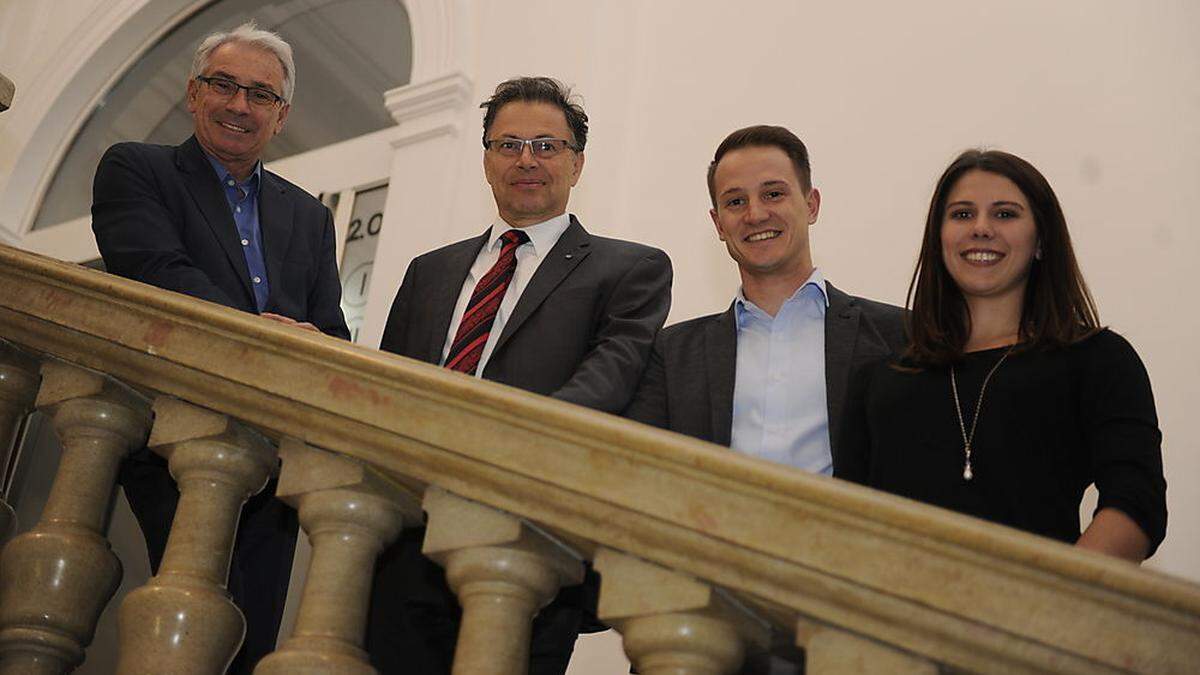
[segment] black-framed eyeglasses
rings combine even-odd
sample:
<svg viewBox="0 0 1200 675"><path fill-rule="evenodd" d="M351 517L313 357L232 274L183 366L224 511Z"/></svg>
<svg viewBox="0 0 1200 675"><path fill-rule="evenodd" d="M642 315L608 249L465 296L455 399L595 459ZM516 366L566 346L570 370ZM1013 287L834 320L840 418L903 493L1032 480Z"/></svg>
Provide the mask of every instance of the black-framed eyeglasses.
<svg viewBox="0 0 1200 675"><path fill-rule="evenodd" d="M531 139L509 138L498 138L484 141L486 148L504 157L516 157L522 154L526 145L528 145L533 156L544 159L553 157L566 149L577 150L568 140L556 138L537 138Z"/></svg>
<svg viewBox="0 0 1200 675"><path fill-rule="evenodd" d="M270 90L259 87L242 85L229 79L220 77L197 76L195 79L205 84L215 93L221 96L231 98L237 95L239 90L246 90L246 100L251 104L262 107L270 107L279 105L283 102L283 98Z"/></svg>

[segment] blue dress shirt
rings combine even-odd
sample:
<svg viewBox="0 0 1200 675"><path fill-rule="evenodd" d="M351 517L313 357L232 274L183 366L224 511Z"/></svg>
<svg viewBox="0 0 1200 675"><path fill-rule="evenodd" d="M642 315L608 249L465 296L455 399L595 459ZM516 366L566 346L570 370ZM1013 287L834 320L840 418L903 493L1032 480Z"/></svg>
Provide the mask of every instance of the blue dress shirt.
<svg viewBox="0 0 1200 675"><path fill-rule="evenodd" d="M746 299L740 288L735 303L737 326L736 372L732 419L731 448L742 453L825 475L832 475L825 369L825 316L828 305L825 283L819 271L815 270L811 276L781 307L774 318Z"/></svg>
<svg viewBox="0 0 1200 675"><path fill-rule="evenodd" d="M258 205L258 197L261 180L261 162L257 162L253 171L247 180L240 183L236 181L224 166L212 156L205 153L221 183L238 231L240 241L247 265L257 308L260 313L265 309L269 295L269 287L262 244Z"/></svg>

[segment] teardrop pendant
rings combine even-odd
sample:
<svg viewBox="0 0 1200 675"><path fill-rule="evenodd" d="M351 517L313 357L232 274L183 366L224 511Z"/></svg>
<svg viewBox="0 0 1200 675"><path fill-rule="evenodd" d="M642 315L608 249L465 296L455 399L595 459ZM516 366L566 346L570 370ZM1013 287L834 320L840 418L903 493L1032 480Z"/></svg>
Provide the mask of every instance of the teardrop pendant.
<svg viewBox="0 0 1200 675"><path fill-rule="evenodd" d="M973 479L973 473L970 461L969 460L964 464L963 477L964 480L969 481Z"/></svg>

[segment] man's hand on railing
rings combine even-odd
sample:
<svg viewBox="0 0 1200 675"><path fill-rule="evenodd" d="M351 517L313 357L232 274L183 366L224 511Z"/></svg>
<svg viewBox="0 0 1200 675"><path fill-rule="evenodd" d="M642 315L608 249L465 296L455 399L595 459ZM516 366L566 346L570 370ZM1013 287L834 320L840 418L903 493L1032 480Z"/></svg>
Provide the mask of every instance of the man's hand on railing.
<svg viewBox="0 0 1200 675"><path fill-rule="evenodd" d="M277 322L315 332L320 333L319 329L311 323L307 322L301 322L286 316L272 313L262 313L260 316Z"/></svg>

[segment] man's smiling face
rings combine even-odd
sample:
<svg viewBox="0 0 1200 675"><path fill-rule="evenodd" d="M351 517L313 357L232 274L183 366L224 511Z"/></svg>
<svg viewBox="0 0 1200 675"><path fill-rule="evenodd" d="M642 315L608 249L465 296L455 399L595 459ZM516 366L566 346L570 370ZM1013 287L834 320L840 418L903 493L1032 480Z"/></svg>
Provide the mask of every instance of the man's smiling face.
<svg viewBox="0 0 1200 675"><path fill-rule="evenodd" d="M219 160L233 174L240 179L246 176L261 156L268 141L282 129L290 106L286 103L266 106L256 105L248 101L245 90L240 90L232 96L222 96L204 83L193 79L187 86L187 102L194 119L196 137L204 149ZM269 51L237 42L227 42L213 51L202 76L223 78L242 85L258 87L281 95L283 91L283 69L277 57Z"/></svg>
<svg viewBox="0 0 1200 675"><path fill-rule="evenodd" d="M499 214L504 221L515 228L541 223L565 212L571 190L578 181L584 162L584 153L567 148L552 157L538 158L526 144L518 157L506 157L492 150L484 151L484 166L486 178L492 189ZM498 111L488 131L488 139L515 139L560 138L576 143L562 109L550 103L518 100L505 104Z"/></svg>
<svg viewBox="0 0 1200 675"><path fill-rule="evenodd" d="M817 218L820 200L817 189L804 191L792 161L782 149L772 146L749 146L730 151L722 157L716 169L713 180L716 207L710 213L718 234L744 275L758 276L789 275L804 276L812 270L808 231Z"/></svg>

